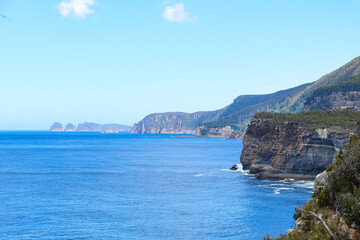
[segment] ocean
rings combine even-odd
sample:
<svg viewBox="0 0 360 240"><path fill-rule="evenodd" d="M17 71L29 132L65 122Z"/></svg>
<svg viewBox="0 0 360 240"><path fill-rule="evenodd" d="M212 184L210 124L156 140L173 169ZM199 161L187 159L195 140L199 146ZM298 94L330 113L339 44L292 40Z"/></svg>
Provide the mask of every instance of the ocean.
<svg viewBox="0 0 360 240"><path fill-rule="evenodd" d="M312 196L312 182L289 183L282 181L271 181L257 180L252 176L241 171L233 172L226 169L239 162L242 146L242 140L226 140L218 138L198 138L187 135L148 135L126 134L25 132L0 132L0 239L191 239L259 239L268 234L276 236L294 226L294 209L307 201Z"/></svg>

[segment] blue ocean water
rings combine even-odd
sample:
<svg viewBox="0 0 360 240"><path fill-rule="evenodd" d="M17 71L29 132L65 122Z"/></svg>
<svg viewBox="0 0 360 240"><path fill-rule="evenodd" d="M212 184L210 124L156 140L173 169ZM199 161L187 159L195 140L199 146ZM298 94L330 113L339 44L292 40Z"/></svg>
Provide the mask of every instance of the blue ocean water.
<svg viewBox="0 0 360 240"><path fill-rule="evenodd" d="M279 181L257 181L253 176L224 170L239 162L242 145L241 140L233 141L215 138L197 138L190 136L160 135L146 135L83 133L15 132L0 132L0 239L258 239L267 234L277 236L293 226L294 222L292 218L294 208L307 201L312 194L311 183L287 183Z"/></svg>

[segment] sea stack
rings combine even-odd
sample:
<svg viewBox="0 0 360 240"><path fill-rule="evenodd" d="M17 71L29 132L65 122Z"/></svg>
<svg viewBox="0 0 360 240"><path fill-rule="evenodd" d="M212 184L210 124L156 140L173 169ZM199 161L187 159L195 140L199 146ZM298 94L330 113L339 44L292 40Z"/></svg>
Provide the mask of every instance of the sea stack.
<svg viewBox="0 0 360 240"><path fill-rule="evenodd" d="M64 131L64 129L61 123L57 122L54 122L50 129L51 132L60 132Z"/></svg>
<svg viewBox="0 0 360 240"><path fill-rule="evenodd" d="M75 132L76 130L76 126L74 124L70 123L68 123L65 128L65 132Z"/></svg>

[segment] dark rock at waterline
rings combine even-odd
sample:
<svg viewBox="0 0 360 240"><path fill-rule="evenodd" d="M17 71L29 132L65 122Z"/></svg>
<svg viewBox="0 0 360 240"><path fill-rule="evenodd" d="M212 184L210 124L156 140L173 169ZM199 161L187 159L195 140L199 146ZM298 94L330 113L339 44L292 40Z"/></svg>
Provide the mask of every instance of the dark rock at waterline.
<svg viewBox="0 0 360 240"><path fill-rule="evenodd" d="M232 166L229 170L235 171L239 169L237 164L236 164Z"/></svg>

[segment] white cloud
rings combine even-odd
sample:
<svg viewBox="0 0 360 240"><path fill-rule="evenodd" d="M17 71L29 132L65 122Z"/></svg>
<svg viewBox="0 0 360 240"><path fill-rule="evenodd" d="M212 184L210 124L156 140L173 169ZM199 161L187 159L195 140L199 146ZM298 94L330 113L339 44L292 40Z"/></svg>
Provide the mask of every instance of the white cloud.
<svg viewBox="0 0 360 240"><path fill-rule="evenodd" d="M175 22L179 22L196 21L197 19L197 17L196 16L192 16L190 12L185 12L185 8L183 3L178 3L173 6L167 6L163 14L164 19L168 21Z"/></svg>
<svg viewBox="0 0 360 240"><path fill-rule="evenodd" d="M87 14L91 14L95 12L89 7L95 4L95 0L71 0L66 2L62 1L59 5L58 3L58 8L62 16L67 17L71 15L73 13L74 16L80 18L85 18Z"/></svg>

